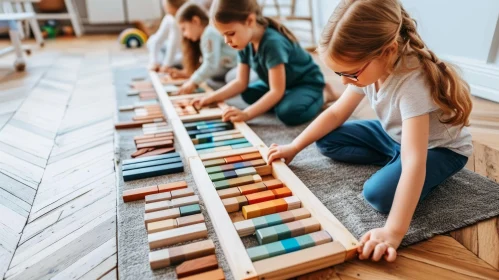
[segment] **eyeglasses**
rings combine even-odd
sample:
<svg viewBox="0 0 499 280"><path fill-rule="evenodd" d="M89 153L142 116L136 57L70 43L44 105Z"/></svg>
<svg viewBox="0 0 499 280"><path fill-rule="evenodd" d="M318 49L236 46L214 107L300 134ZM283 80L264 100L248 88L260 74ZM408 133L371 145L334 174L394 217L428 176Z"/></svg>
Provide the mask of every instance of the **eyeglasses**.
<svg viewBox="0 0 499 280"><path fill-rule="evenodd" d="M339 72L335 72L337 75L341 77L342 76L357 82L360 75L368 66L371 62L371 61L365 65L358 71L354 74L348 74Z"/></svg>

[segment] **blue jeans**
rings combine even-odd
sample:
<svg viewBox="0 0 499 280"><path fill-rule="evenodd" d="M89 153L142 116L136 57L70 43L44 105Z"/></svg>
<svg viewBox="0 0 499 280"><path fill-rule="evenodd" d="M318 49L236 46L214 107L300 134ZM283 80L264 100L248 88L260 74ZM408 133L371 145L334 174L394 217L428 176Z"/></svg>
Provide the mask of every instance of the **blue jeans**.
<svg viewBox="0 0 499 280"><path fill-rule="evenodd" d="M402 171L400 145L391 138L383 129L380 122L376 120L361 120L347 122L321 139L316 143L321 153L334 160L350 163L379 165L383 167L364 183L363 193L364 197L373 208L382 213L389 213L392 205L395 193ZM421 201L442 182L463 168L469 158L445 148L428 149L425 180L419 202Z"/></svg>

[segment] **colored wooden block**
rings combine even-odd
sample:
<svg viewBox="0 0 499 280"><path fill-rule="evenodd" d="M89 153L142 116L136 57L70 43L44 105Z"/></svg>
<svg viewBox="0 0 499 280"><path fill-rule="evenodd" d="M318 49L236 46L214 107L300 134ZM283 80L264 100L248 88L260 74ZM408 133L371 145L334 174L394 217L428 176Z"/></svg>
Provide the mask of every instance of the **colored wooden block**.
<svg viewBox="0 0 499 280"><path fill-rule="evenodd" d="M239 191L242 195L246 195L263 191L267 190L267 185L266 187L265 182L258 182L260 183L249 184L251 185L246 185L238 187Z"/></svg>
<svg viewBox="0 0 499 280"><path fill-rule="evenodd" d="M190 225L204 222L205 219L204 218L203 214L199 213L197 214L189 215L177 218L176 221L178 227L181 227Z"/></svg>
<svg viewBox="0 0 499 280"><path fill-rule="evenodd" d="M258 175L262 176L272 175L272 165L264 165L262 166L254 167Z"/></svg>
<svg viewBox="0 0 499 280"><path fill-rule="evenodd" d="M282 182L283 181L277 180L279 179L275 179L273 180L265 181L264 184L266 185L267 189L271 190L273 189L282 188L284 186Z"/></svg>
<svg viewBox="0 0 499 280"><path fill-rule="evenodd" d="M171 158L180 156L179 153L174 152L176 153L171 153L169 154L152 156L145 158L141 158L125 160L122 163L123 165L132 164L148 161L155 160L159 160Z"/></svg>
<svg viewBox="0 0 499 280"><path fill-rule="evenodd" d="M222 141L205 143L201 144L194 145L194 146L196 150L200 150L214 148L218 147L227 146L244 143L245 143L249 142L244 138L240 138L238 139L224 140Z"/></svg>
<svg viewBox="0 0 499 280"><path fill-rule="evenodd" d="M287 197L292 195L291 189L290 191L287 187L283 187L281 188L271 190L274 194L276 199L277 198L282 198Z"/></svg>
<svg viewBox="0 0 499 280"><path fill-rule="evenodd" d="M248 219L266 215L268 215L294 209L300 208L301 203L297 197L291 196L292 197L281 198L249 205L242 207L242 212L245 219Z"/></svg>
<svg viewBox="0 0 499 280"><path fill-rule="evenodd" d="M241 194L239 190L239 188L235 187L234 188L230 188L217 191L218 194L220 198L221 199L229 198L234 197L242 195Z"/></svg>
<svg viewBox="0 0 499 280"><path fill-rule="evenodd" d="M209 174L218 173L224 171L222 168L222 166L214 166L206 168L207 173Z"/></svg>
<svg viewBox="0 0 499 280"><path fill-rule="evenodd" d="M173 132L163 132L165 133L161 133L149 135L144 135L136 136L134 137L134 141L150 139L165 137L172 137L174 136Z"/></svg>
<svg viewBox="0 0 499 280"><path fill-rule="evenodd" d="M129 190L125 190L123 193L123 198L124 202L128 202L133 201L140 200L144 199L147 195L154 194L158 193L158 186L152 186L148 187L144 187L136 189Z"/></svg>
<svg viewBox="0 0 499 280"><path fill-rule="evenodd" d="M163 192L165 193L160 193L148 195L145 198L145 202L148 203L158 202L160 201L171 200L172 197L170 192Z"/></svg>
<svg viewBox="0 0 499 280"><path fill-rule="evenodd" d="M245 137L240 133L235 133L237 134L229 134L225 135L217 136L212 137L212 142L225 141L225 140L240 139Z"/></svg>
<svg viewBox="0 0 499 280"><path fill-rule="evenodd" d="M247 168L237 169L236 168L235 173L240 177L250 175L254 175L258 173L254 167L245 167Z"/></svg>
<svg viewBox="0 0 499 280"><path fill-rule="evenodd" d="M247 142L244 143L236 144L230 146L233 150L240 149L254 146L251 143Z"/></svg>
<svg viewBox="0 0 499 280"><path fill-rule="evenodd" d="M233 128L233 124L229 122L223 122L221 123L214 123L210 124L198 125L197 128L199 130L207 129L220 127Z"/></svg>
<svg viewBox="0 0 499 280"><path fill-rule="evenodd" d="M165 175L175 173L184 172L183 162L177 162L179 163L168 164L150 167L127 170L123 171L123 177L124 181L136 180L138 179L149 178L149 177Z"/></svg>
<svg viewBox="0 0 499 280"><path fill-rule="evenodd" d="M260 244L265 244L277 241L310 233L317 231L319 231L321 227L319 222L314 218L308 218L306 219L294 221L287 223L264 228L256 230L256 235L257 239Z"/></svg>
<svg viewBox="0 0 499 280"><path fill-rule="evenodd" d="M186 130L197 130L197 127L201 125L205 125L214 124L225 123L220 119L216 119L218 120L200 121L184 123L184 128L185 126Z"/></svg>
<svg viewBox="0 0 499 280"><path fill-rule="evenodd" d="M214 254L215 250L213 241L210 238L209 240L205 240L171 248L155 251L149 252L149 259L150 265L152 269L157 269L180 263L189 260L209 255Z"/></svg>
<svg viewBox="0 0 499 280"><path fill-rule="evenodd" d="M168 154L168 153L175 152L175 148L173 147L169 148L165 148L155 149L139 156L136 158L147 158L151 156L154 156Z"/></svg>
<svg viewBox="0 0 499 280"><path fill-rule="evenodd" d="M135 128L141 127L143 124L157 122L164 121L164 117L159 117L161 118L150 119L137 121L133 121L116 123L115 126L116 129L120 129Z"/></svg>
<svg viewBox="0 0 499 280"><path fill-rule="evenodd" d="M176 267L176 273L178 278L194 275L204 272L213 270L218 268L218 263L216 255L212 255L204 257L195 259L184 262ZM213 279L211 278L204 278L207 279Z"/></svg>
<svg viewBox="0 0 499 280"><path fill-rule="evenodd" d="M192 196L173 199L170 201L162 201L151 203L146 204L145 207L145 212L148 213L173 208L199 203L199 197L196 195Z"/></svg>
<svg viewBox="0 0 499 280"><path fill-rule="evenodd" d="M239 169L250 167L256 167L264 165L266 165L266 163L264 160L260 159L260 160L247 161L228 164L219 165L206 168L207 173L209 174L221 172L225 171L229 171Z"/></svg>
<svg viewBox="0 0 499 280"><path fill-rule="evenodd" d="M222 200L222 202L224 206L228 213L236 212L240 210L243 206L248 205L248 201L245 196L240 196L236 197L228 198Z"/></svg>
<svg viewBox="0 0 499 280"><path fill-rule="evenodd" d="M183 189L187 188L187 182L185 181L177 181L179 182L175 182L164 184L162 184L158 185L158 188L159 192L170 192L176 190Z"/></svg>
<svg viewBox="0 0 499 280"><path fill-rule="evenodd" d="M177 228L172 229L160 232L154 233L148 235L148 241L150 249L155 249L179 243L207 237L207 229L205 223L201 223L199 224L195 224L188 226Z"/></svg>
<svg viewBox="0 0 499 280"><path fill-rule="evenodd" d="M197 204L194 204L183 206L179 208L180 214L180 216L187 216L201 213L200 205L196 203Z"/></svg>
<svg viewBox="0 0 499 280"><path fill-rule="evenodd" d="M162 137L155 137L147 139L143 139L135 140L135 142L137 145L140 144L151 143L155 142L168 141L172 141L174 140L174 136L166 136Z"/></svg>
<svg viewBox="0 0 499 280"><path fill-rule="evenodd" d="M225 277L222 269L217 269L215 270L214 270L206 272L191 276L182 278L178 279L180 280L208 280L206 279L215 280L225 280Z"/></svg>
<svg viewBox="0 0 499 280"><path fill-rule="evenodd" d="M147 143L137 144L137 148L139 149L144 148L160 148L169 147L173 147L173 141L171 140L167 140L163 141L149 142Z"/></svg>
<svg viewBox="0 0 499 280"><path fill-rule="evenodd" d="M148 213L145 214L144 219L146 225L149 223L164 220L173 219L179 217L180 217L180 209L178 208L175 208L171 209L159 211Z"/></svg>
<svg viewBox="0 0 499 280"><path fill-rule="evenodd" d="M235 170L234 172L233 170L231 171L226 171L218 173L210 174L209 175L210 178L213 182L222 180L226 180L238 177L238 175Z"/></svg>
<svg viewBox="0 0 499 280"><path fill-rule="evenodd" d="M248 204L254 204L258 203L275 199L275 194L270 190L266 190L268 191L259 192L251 194L246 195L246 198L248 202Z"/></svg>
<svg viewBox="0 0 499 280"><path fill-rule="evenodd" d="M231 179L213 182L214 185L217 190L219 190L231 187L235 187L253 183L259 182L263 181L260 175L248 175L250 176L245 176Z"/></svg>
<svg viewBox="0 0 499 280"><path fill-rule="evenodd" d="M218 147L212 148L199 150L197 151L199 155L206 154L215 153L232 150L232 147L230 146L220 146L222 147Z"/></svg>
<svg viewBox="0 0 499 280"><path fill-rule="evenodd" d="M210 167L224 164L226 163L224 159L215 159L211 160L203 161L203 165L206 167Z"/></svg>
<svg viewBox="0 0 499 280"><path fill-rule="evenodd" d="M234 156L225 158L224 157L225 163L229 164L243 161L242 157L240 156Z"/></svg>
<svg viewBox="0 0 499 280"><path fill-rule="evenodd" d="M305 219L311 217L310 213L307 209L303 208L300 208L292 210L283 212L259 217L251 219L235 222L234 226L240 237L254 234L256 230L273 226L294 221L299 220Z"/></svg>
<svg viewBox="0 0 499 280"><path fill-rule="evenodd" d="M199 139L207 137L215 137L219 136L236 134L240 133L239 130L235 129L231 130L226 130L222 131L214 132L209 133L201 134L196 135L195 139Z"/></svg>
<svg viewBox="0 0 499 280"><path fill-rule="evenodd" d="M216 132L225 131L228 129L224 127L218 127L216 128L207 129L199 130L194 130L188 131L188 135L192 138L195 138L196 136L196 135L209 133Z"/></svg>
<svg viewBox="0 0 499 280"><path fill-rule="evenodd" d="M174 158L170 158L161 160L156 160L148 161L132 164L123 165L122 168L123 171L150 167L162 165L171 164L182 162L181 158L179 157L172 157Z"/></svg>
<svg viewBox="0 0 499 280"><path fill-rule="evenodd" d="M243 160L253 160L262 159L262 157L260 153L258 152L254 152L256 153L252 153L241 155L241 156Z"/></svg>
<svg viewBox="0 0 499 280"><path fill-rule="evenodd" d="M328 233L324 231L319 231L308 234L271 243L250 248L247 249L247 253L252 261L256 261L284 254L319 245L333 241Z"/></svg>
<svg viewBox="0 0 499 280"><path fill-rule="evenodd" d="M177 228L177 223L176 219L167 219L169 220L165 220L149 223L147 225L147 230L148 234L159 232L175 228Z"/></svg>
<svg viewBox="0 0 499 280"><path fill-rule="evenodd" d="M144 149L139 149L135 152L131 154L131 157L134 158L144 154L153 150L155 149L153 148L142 148Z"/></svg>
<svg viewBox="0 0 499 280"><path fill-rule="evenodd" d="M173 199L190 196L194 195L194 192L192 188L183 188L185 189L180 189L172 191L171 190L171 195L172 199Z"/></svg>

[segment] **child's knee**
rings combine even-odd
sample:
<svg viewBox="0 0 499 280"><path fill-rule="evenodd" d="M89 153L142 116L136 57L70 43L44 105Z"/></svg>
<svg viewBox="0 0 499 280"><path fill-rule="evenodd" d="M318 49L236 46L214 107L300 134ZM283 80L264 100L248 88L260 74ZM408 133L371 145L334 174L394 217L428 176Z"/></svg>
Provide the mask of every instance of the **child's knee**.
<svg viewBox="0 0 499 280"><path fill-rule="evenodd" d="M383 186L381 186L376 182L369 180L365 182L363 190L363 195L367 202L377 211L383 214L388 214L391 208L393 201L393 196L389 195L383 190Z"/></svg>
<svg viewBox="0 0 499 280"><path fill-rule="evenodd" d="M280 104L275 110L277 118L281 121L286 125L290 126L294 126L299 125L311 120L313 116L311 117L307 116L306 111L307 108L301 108L298 106L291 104Z"/></svg>

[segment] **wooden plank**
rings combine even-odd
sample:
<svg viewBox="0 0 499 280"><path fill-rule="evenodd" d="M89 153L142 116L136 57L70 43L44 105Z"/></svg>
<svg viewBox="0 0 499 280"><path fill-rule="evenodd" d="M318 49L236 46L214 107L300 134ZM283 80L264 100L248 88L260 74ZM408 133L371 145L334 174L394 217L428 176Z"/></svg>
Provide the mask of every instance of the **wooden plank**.
<svg viewBox="0 0 499 280"><path fill-rule="evenodd" d="M0 172L36 190L37 189L43 175L44 169L37 166L19 159L4 152L0 151L0 157L2 160L0 163Z"/></svg>
<svg viewBox="0 0 499 280"><path fill-rule="evenodd" d="M496 217L482 222L478 223L477 238L478 236L478 255L481 259L490 264L494 268L499 270L499 218Z"/></svg>
<svg viewBox="0 0 499 280"><path fill-rule="evenodd" d="M474 141L474 146L475 172L499 183L499 169L496 167L499 162L499 150L492 148L487 145Z"/></svg>
<svg viewBox="0 0 499 280"><path fill-rule="evenodd" d="M476 255L478 255L478 225L476 224L470 226L459 229L450 233L451 236L460 243L466 248Z"/></svg>
<svg viewBox="0 0 499 280"><path fill-rule="evenodd" d="M271 258L255 262L254 265L260 279L264 279L268 280L273 279L286 279L331 266L345 261L345 249L338 240L331 242L305 249L294 252Z"/></svg>

